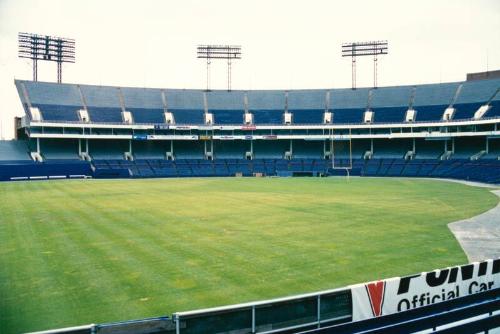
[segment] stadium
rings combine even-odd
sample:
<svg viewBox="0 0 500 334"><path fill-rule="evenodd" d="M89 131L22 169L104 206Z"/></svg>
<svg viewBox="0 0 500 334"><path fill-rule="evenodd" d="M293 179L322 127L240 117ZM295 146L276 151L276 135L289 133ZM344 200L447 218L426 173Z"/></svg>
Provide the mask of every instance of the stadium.
<svg viewBox="0 0 500 334"><path fill-rule="evenodd" d="M355 87L355 54L351 88L231 89L230 59L237 59L234 46L198 46L198 55L210 48L224 51L228 65L228 89L209 89L210 54L207 63L207 88L155 88L82 82L62 83L62 62L74 62L74 41L43 35L19 33L20 56L29 40L34 80L9 79L24 114L14 119L14 139L0 141L0 332L81 333L462 333L495 333L500 327L500 244L498 230L500 219L500 70L468 73L462 81L377 86L376 70L374 87ZM38 81L36 60L58 62L58 82ZM367 45L375 48L375 66L385 42L350 43L351 53ZM52 44L58 53L51 60Z"/></svg>
<svg viewBox="0 0 500 334"><path fill-rule="evenodd" d="M58 168L67 169L63 176L78 175L104 177L152 177L286 175L337 175L392 176L444 177L494 183L500 183L499 163L500 143L498 135L498 118L500 114L500 78L441 84L355 89L280 91L214 91L129 88L16 81L16 86L27 115L18 129L24 140L13 143L11 160L25 159L43 162L48 174L57 175L58 171L50 171L52 159ZM14 178L30 176L18 173L30 173L13 166L13 174L4 176ZM82 160L76 164L70 160Z"/></svg>

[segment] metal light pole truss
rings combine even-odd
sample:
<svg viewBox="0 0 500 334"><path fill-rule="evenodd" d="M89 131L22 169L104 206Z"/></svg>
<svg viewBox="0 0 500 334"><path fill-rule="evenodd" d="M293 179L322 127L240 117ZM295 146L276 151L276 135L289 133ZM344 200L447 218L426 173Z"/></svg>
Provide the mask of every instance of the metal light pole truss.
<svg viewBox="0 0 500 334"><path fill-rule="evenodd" d="M231 91L231 81L232 61L234 60L241 59L241 46L233 45L199 45L197 48L197 58L206 59L207 67L207 74L206 83L207 91L210 91L210 66L212 59L223 59L227 60L228 71L227 76L228 87L228 91Z"/></svg>
<svg viewBox="0 0 500 334"><path fill-rule="evenodd" d="M361 56L374 56L374 83L373 87L377 89L377 64L378 56L388 54L388 41L385 40L381 41L355 42L342 44L342 57L351 57L352 61L352 89L356 89L356 57Z"/></svg>
<svg viewBox="0 0 500 334"><path fill-rule="evenodd" d="M33 81L37 81L37 62L40 60L57 62L57 82L61 84L62 78L62 63L75 63L75 40L73 39L26 33L18 33L18 41L19 45L18 54L19 58L25 58L32 59L33 63Z"/></svg>

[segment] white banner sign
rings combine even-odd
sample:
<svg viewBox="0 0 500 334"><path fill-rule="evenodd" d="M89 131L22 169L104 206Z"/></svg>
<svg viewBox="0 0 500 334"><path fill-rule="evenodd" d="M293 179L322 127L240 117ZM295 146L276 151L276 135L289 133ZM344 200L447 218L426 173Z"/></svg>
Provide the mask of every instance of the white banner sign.
<svg viewBox="0 0 500 334"><path fill-rule="evenodd" d="M483 261L461 266L452 267L400 278L401 277L350 286L352 294L352 307L353 321L358 321L385 315L393 314L477 293L500 288L500 259Z"/></svg>
<svg viewBox="0 0 500 334"><path fill-rule="evenodd" d="M199 136L195 135L148 135L144 137L147 140L197 140Z"/></svg>

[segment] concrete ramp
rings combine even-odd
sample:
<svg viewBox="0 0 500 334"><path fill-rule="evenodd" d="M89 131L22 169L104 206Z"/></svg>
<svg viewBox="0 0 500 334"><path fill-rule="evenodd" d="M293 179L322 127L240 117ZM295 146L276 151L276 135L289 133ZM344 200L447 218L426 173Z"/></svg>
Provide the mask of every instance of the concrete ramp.
<svg viewBox="0 0 500 334"><path fill-rule="evenodd" d="M458 240L465 252L470 262L478 261L491 258L496 258L500 257L500 202L496 207L480 215L467 219L448 224L448 226ZM500 197L500 190L495 190L491 192Z"/></svg>

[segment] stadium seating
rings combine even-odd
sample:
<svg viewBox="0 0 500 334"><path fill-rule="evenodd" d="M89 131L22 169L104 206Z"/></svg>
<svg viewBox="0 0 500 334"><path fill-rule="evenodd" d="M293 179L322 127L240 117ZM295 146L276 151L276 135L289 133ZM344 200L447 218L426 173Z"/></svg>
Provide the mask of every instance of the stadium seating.
<svg viewBox="0 0 500 334"><path fill-rule="evenodd" d="M406 127L406 111L412 107L416 112L415 122L443 122L439 124L420 125L414 130L425 134L457 131L458 127L447 126L442 120L445 109L451 107L456 109L452 119L464 121L459 131L493 131L497 125L491 124L484 128L468 126L478 108L488 103L490 107L483 118L500 117L500 79L493 79L450 83L373 88L343 89L211 91L175 89L134 88L37 82L16 80L15 83L29 120L29 105L40 109L43 120L58 123L55 127L29 126L21 141L0 141L0 159L4 181L23 174L28 177L80 174L100 178L127 177L250 176L255 174L289 176L300 175L345 175L348 167L351 175L372 176L444 177L499 183L500 141L496 135L450 137L436 136L387 139L387 134L415 131ZM328 130L315 126L323 123L325 111L332 112L336 133L352 131L365 136L350 143L345 137L335 141L332 148L329 140L306 137L310 135L328 135ZM272 126L265 129L212 127L193 130L190 126L203 125L206 110L214 116L214 125L243 125L246 110L253 114L254 124ZM197 135L185 140L148 140L147 135ZM273 126L283 125L285 111L292 113L292 124L305 125L291 130ZM374 112L373 122L380 128L360 128L367 110ZM88 110L90 124L66 126L68 122L80 122L79 109ZM130 111L135 127L124 125L123 111ZM165 124L165 110L173 114L177 128ZM38 150L43 163L31 162L30 153ZM307 135L299 139L277 139L276 135ZM51 138L32 138L43 133L56 134ZM252 135L269 135L265 140L253 140ZM211 140L212 135L228 135L220 140ZM61 140L61 134L79 135ZM333 149L334 160L324 158ZM357 125L348 130L342 124ZM84 157L91 162L81 162L82 152ZM115 135L125 135L116 140ZM383 133L385 138L375 137Z"/></svg>
<svg viewBox="0 0 500 334"><path fill-rule="evenodd" d="M277 175L318 175L346 175L346 171L341 167L350 167L350 175L369 176L424 177L454 178L493 183L500 183L500 148L498 143L491 145L491 151L477 160L470 159L478 150L479 140L469 140L464 138L459 141L458 149L451 160L439 160L442 142L433 141L418 143L423 147L413 160L404 160L404 153L409 142L401 141L395 144L388 141L378 140L374 141L375 153L372 159L366 160L361 157L360 150L354 150L352 164L348 154L337 155L334 160L334 166L342 169L332 169L332 160L322 159L319 145L313 150L300 144L296 144L297 156L290 160L283 159L279 142L272 145L264 143L256 143L255 148L259 152L253 160L243 160L244 144L236 142L218 143L222 148L213 161L205 160L200 142L176 143L176 148L179 152L175 161L166 160L162 155L164 150L150 142L139 142L136 146L135 161L124 160L123 153L127 148L124 143L94 140L88 141L93 159L91 163L77 160L77 154L73 149L70 141L49 140L43 143L45 161L41 163L32 162L29 158L28 151L29 142L21 141L0 141L0 179L5 180L22 177L42 177L80 175L99 177L128 177L141 178L146 177L233 176L238 175L249 176L259 173L270 176Z"/></svg>
<svg viewBox="0 0 500 334"><path fill-rule="evenodd" d="M500 96L493 97L500 84L498 79L471 82L385 87L375 89L363 88L356 89L308 90L299 90L287 91L277 90L233 91L229 92L221 91L205 92L198 90L129 88L20 81L16 81L21 98L26 108L27 102L22 93L22 86L26 87L28 98L32 105L40 109L44 120L49 121L78 121L77 110L87 107L91 122L122 123L122 108L131 112L135 123L144 124L158 124L164 122L163 114L164 110L172 111L177 124L204 124L203 115L205 108L214 115L216 125L242 124L245 107L245 94L248 101L248 111L253 112L255 124L282 124L286 104L294 119L294 124L319 124L323 122L323 114L326 108L334 113L334 124L363 123L363 113L368 109L374 111L374 123L400 123L404 121L406 111L411 104L417 112L416 121L440 121L446 108L451 105L457 110L453 119L467 119L472 118L477 108L491 100L492 107L485 117L500 117ZM327 92L330 98L327 103Z"/></svg>
<svg viewBox="0 0 500 334"><path fill-rule="evenodd" d="M29 151L27 141L19 140L10 140L8 141L0 141L0 161L32 161L29 155Z"/></svg>
<svg viewBox="0 0 500 334"><path fill-rule="evenodd" d="M276 175L285 176L313 174L332 175L347 175L344 169L335 170L331 168L331 161L322 159L294 159L289 161L282 159L258 159L251 161L232 159L218 159L214 161L209 161L201 159L183 159L178 161L156 160L137 160L133 161L117 160L95 160L94 164L96 171L100 172L104 170L121 170L125 169L130 171L130 177L140 178L145 177L228 176L234 176L240 173L244 176L250 176L256 173L272 176ZM493 183L500 183L500 161L496 159L486 159L475 161L464 159L443 160L429 159L422 159L408 160L392 158L366 160L353 159L350 175L357 176L402 177L419 177L450 178ZM337 161L337 165L347 166L351 163L346 159Z"/></svg>

